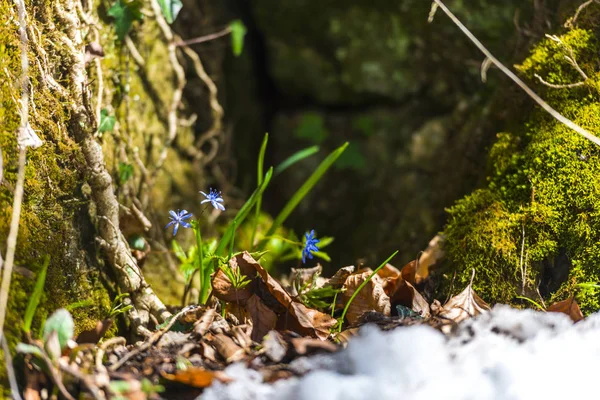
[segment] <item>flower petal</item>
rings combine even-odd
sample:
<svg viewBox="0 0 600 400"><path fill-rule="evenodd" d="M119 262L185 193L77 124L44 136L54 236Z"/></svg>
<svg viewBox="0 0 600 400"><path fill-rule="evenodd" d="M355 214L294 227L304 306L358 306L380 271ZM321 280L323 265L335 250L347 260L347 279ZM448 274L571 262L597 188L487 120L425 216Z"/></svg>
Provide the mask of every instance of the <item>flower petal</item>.
<svg viewBox="0 0 600 400"><path fill-rule="evenodd" d="M169 213L174 219L177 219L178 217L177 213L173 210L170 210Z"/></svg>
<svg viewBox="0 0 600 400"><path fill-rule="evenodd" d="M221 210L221 211L225 211L225 207L221 204L220 203L216 203L217 208Z"/></svg>
<svg viewBox="0 0 600 400"><path fill-rule="evenodd" d="M174 228L173 235L174 236L176 235L179 227L179 223L177 223Z"/></svg>
<svg viewBox="0 0 600 400"><path fill-rule="evenodd" d="M174 220L170 222L165 226L165 230L166 229L172 225L176 223L176 221Z"/></svg>

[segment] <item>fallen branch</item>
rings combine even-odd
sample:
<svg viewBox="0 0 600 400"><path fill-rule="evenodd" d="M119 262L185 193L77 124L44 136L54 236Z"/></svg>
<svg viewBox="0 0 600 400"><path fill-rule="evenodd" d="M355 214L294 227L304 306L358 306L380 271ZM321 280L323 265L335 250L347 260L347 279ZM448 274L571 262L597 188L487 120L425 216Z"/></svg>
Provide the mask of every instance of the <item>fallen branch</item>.
<svg viewBox="0 0 600 400"><path fill-rule="evenodd" d="M519 78L496 58L491 53L460 21L444 4L441 0L433 0L435 5L437 5L452 21L476 46L491 62L513 81L530 97L541 107L554 118L563 124L576 132L585 138L600 146L600 139L564 116L558 112L547 103L538 95L532 90ZM430 21L434 18L430 14Z"/></svg>
<svg viewBox="0 0 600 400"><path fill-rule="evenodd" d="M231 32L231 28L227 26L227 28L215 33L191 39L184 40L180 40L174 44L178 47L183 46L188 46L193 44L197 44L206 42L225 36Z"/></svg>

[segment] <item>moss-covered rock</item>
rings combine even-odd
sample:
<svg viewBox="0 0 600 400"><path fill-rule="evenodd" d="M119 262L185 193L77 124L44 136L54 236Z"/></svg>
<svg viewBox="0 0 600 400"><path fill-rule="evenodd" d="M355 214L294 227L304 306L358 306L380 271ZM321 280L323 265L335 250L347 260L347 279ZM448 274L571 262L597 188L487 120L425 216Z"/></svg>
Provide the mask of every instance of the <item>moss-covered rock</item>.
<svg viewBox="0 0 600 400"><path fill-rule="evenodd" d="M489 156L490 171L487 187L476 191L461 200L449 210L450 218L445 230L450 265L446 283L456 274L455 285L464 285L470 278L472 268L476 270L475 289L488 302L513 302L518 294L539 300L537 289L548 302L560 300L576 292L576 284L597 282L600 278L600 149L538 108L522 127L500 134ZM560 42L547 38L541 41L518 69L531 80L532 85L558 111L593 133L600 133L600 110L599 75L597 71L597 55L600 50L597 31L578 28L559 34ZM535 80L535 73L551 84L563 85L583 81L582 75L565 59L571 51L578 65L589 77L583 86L572 88L550 88ZM578 299L585 312L597 311L600 307L598 292L587 292L578 294Z"/></svg>

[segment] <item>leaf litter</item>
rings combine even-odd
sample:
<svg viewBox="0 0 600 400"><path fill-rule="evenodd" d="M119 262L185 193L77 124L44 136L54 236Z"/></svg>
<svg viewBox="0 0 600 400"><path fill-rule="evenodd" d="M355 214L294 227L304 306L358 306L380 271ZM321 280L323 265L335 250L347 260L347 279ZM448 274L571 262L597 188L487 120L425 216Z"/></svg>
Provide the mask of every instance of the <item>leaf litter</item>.
<svg viewBox="0 0 600 400"><path fill-rule="evenodd" d="M298 367L306 356L336 353L353 341L362 325L377 325L384 332L407 326L426 325L452 337L461 322L489 312L490 308L473 290L473 278L464 290L442 304L437 300L429 302L419 290L423 288L435 259L428 255L425 269L421 263L423 256L399 269L388 263L369 279L374 271L369 268L342 267L330 278L321 277L322 267L292 269L291 275L276 281L247 251L232 257L228 263L231 270L249 282L242 287L236 287L221 268L212 275L213 301L206 306L189 306L182 309L169 321L141 342L127 345L124 338L103 338L113 322L110 318L97 323L96 327L73 337L72 321L64 309L50 317L44 331L45 341L33 340L20 348L24 365L25 400L40 399L43 387L55 386L64 398L123 399L194 398L216 382L227 385L236 380L225 372L231 364L241 363L261 376L264 382L272 383L281 380L305 375L311 368ZM575 322L584 319L576 300L572 297L549 307L546 311L564 313ZM341 309L348 306L345 321L340 320ZM363 284L362 288L348 305L354 293ZM440 255L435 249L429 253Z"/></svg>

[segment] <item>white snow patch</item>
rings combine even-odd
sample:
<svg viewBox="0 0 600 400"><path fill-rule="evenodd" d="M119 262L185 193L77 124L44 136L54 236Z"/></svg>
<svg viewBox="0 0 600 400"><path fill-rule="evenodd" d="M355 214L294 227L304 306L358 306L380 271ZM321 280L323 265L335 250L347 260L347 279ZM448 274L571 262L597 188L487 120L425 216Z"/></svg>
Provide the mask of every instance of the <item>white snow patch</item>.
<svg viewBox="0 0 600 400"><path fill-rule="evenodd" d="M595 314L574 325L566 315L513 309L506 306L496 306L491 312L462 323L456 335L448 339L436 330L426 326L405 327L389 332L383 332L373 325L362 328L360 336L351 341L346 349L335 354L296 360L291 366L313 370L302 377L265 384L260 374L239 364L228 367L225 372L236 380L228 384L215 384L204 393L201 399L218 400L288 399L297 400L423 400L427 399L460 400L508 400L600 398L597 377L600 370L600 314Z"/></svg>

